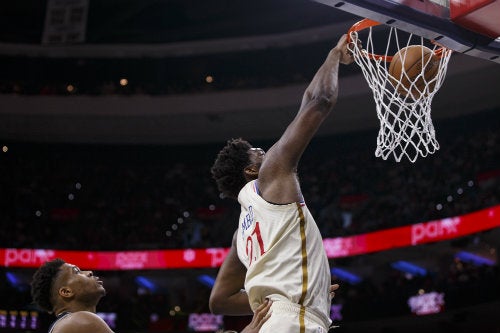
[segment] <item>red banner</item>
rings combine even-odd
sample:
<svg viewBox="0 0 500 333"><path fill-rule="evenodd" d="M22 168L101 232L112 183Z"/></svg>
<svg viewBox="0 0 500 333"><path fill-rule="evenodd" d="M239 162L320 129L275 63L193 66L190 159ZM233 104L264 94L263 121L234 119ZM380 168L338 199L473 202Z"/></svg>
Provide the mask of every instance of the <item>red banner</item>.
<svg viewBox="0 0 500 333"><path fill-rule="evenodd" d="M49 260L56 258L60 258L77 265L82 269L103 270L130 270L153 269L201 268L219 267L230 249L220 248L194 249L172 250L116 251L75 251L44 249L19 249L9 248L7 249L0 249L0 266L7 267L37 267Z"/></svg>
<svg viewBox="0 0 500 333"><path fill-rule="evenodd" d="M176 269L183 268L213 268L220 267L230 248L183 249L179 250L110 251L74 251L43 249L20 249L9 248L0 250L0 267L19 267L36 268L46 261L56 258L60 258L77 265L83 269L104 270ZM334 258L358 255L408 246L412 246L456 238L500 227L500 205L483 210L460 216L373 232L355 236L324 239L325 250L329 258Z"/></svg>
<svg viewBox="0 0 500 333"><path fill-rule="evenodd" d="M452 239L500 227L500 206L495 206L480 211L460 216L394 228L348 237L324 239L324 245L329 258L343 257L363 254L381 251L401 247L410 246Z"/></svg>

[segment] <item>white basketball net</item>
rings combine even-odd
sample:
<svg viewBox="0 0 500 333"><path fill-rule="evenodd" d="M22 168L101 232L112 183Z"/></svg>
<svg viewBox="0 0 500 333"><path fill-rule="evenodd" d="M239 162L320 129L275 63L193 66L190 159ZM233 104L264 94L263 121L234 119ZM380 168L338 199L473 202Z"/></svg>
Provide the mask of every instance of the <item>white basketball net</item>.
<svg viewBox="0 0 500 333"><path fill-rule="evenodd" d="M406 87L401 84L400 79L390 76L389 71L390 62L383 57L393 56L394 49L399 50L410 45L424 45L425 41L422 37L411 34L401 33L394 27L390 27L389 35L384 56L379 56L374 59L368 55L382 54L374 49L372 26L367 29L367 37L363 40L357 31L352 31L349 38L353 41L359 40L362 44L351 43L350 48L353 53L355 62L359 65L367 82L372 90L376 105L377 114L380 122L380 129L378 134L375 155L385 160L391 155L399 163L404 155L413 163L420 156L424 157L435 152L440 148L435 136L435 132L431 117L431 103L434 96L441 86L445 77L447 67L452 51L444 48L438 51L438 45L428 46L432 51L440 54L437 75L427 82L424 76L424 71L427 64L422 62L421 73ZM405 41L401 42L402 34Z"/></svg>

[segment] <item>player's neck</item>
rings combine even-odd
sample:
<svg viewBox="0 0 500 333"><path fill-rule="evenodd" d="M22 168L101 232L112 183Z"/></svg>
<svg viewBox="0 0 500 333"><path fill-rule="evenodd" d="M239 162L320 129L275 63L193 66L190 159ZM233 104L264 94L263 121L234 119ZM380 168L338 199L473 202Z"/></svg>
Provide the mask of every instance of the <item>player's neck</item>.
<svg viewBox="0 0 500 333"><path fill-rule="evenodd" d="M87 311L89 312L96 313L96 304L88 304L76 303L73 303L69 304L65 304L55 308L53 313L57 316L65 312L70 312L72 313L82 311Z"/></svg>

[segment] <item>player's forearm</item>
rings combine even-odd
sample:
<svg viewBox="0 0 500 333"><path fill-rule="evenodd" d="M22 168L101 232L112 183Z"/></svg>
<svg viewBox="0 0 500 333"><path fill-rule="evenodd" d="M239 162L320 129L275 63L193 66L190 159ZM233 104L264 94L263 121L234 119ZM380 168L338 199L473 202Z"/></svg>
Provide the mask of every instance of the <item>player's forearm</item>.
<svg viewBox="0 0 500 333"><path fill-rule="evenodd" d="M301 108L301 112L305 107L305 106L312 102L316 102L321 106L320 111L326 112L326 113L332 110L337 101L338 93L338 72L340 56L340 51L337 46L330 51L325 61L316 73L313 79L307 88L303 96Z"/></svg>
<svg viewBox="0 0 500 333"><path fill-rule="evenodd" d="M251 307L250 307L247 293L243 289L237 293L227 297L215 296L211 297L209 303L211 312L215 314L232 315L249 315L253 314Z"/></svg>

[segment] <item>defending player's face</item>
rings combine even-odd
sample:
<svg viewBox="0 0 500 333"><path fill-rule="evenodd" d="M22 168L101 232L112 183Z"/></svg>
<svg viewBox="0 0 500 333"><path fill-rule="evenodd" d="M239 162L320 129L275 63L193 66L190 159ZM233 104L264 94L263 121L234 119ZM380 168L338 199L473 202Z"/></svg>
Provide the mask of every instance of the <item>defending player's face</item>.
<svg viewBox="0 0 500 333"><path fill-rule="evenodd" d="M60 289L63 286L68 288L74 297L83 299L87 299L89 298L98 300L107 293L106 292L103 286L103 282L96 276L94 276L92 271L82 271L77 266L67 263L61 266L61 274L59 282Z"/></svg>

